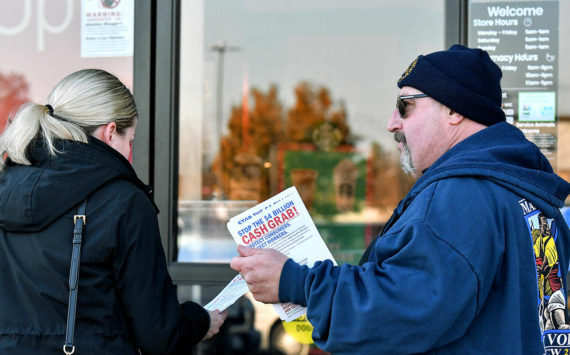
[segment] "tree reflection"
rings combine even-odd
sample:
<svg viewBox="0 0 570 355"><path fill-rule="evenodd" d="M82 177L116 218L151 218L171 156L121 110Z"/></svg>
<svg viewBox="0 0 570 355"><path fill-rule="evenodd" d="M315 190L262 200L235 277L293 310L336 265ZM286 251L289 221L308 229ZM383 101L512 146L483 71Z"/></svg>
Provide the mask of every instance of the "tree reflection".
<svg viewBox="0 0 570 355"><path fill-rule="evenodd" d="M379 143L373 143L367 157L355 149L358 138L351 132L346 106L342 100L334 100L329 89L306 82L300 82L294 89L295 103L287 110L279 99L278 87L271 85L267 91L256 88L250 90L251 106L246 96L241 104L232 107L228 123L228 134L222 137L220 144L220 152L209 167L203 173L203 199L217 198L236 200L251 200L262 201L291 185L296 185L307 207L313 206L313 212L324 216L342 213L361 213L366 209L376 209L376 219L384 220L414 182L401 171L398 157L393 153L385 151Z"/></svg>
<svg viewBox="0 0 570 355"><path fill-rule="evenodd" d="M17 108L22 104L28 101L28 84L23 75L15 74L11 73L7 74L0 73L0 132L3 130L10 115L14 113Z"/></svg>
<svg viewBox="0 0 570 355"><path fill-rule="evenodd" d="M256 88L251 89L254 104L251 110L245 111L245 103L232 107L228 124L229 134L222 137L220 153L213 162L212 169L215 178L209 177L208 181L217 183L206 191L215 191L221 197L239 200L258 200L266 198L269 194L269 179L268 164L272 149L284 139L283 128L283 110L282 105L278 98L278 88L273 84L266 93Z"/></svg>
<svg viewBox="0 0 570 355"><path fill-rule="evenodd" d="M311 143L315 137L314 134L324 124L338 133L338 145L344 144L353 145L350 129L346 121L347 116L343 101L335 107L328 89L324 87L315 87L306 82L302 82L294 89L296 101L294 105L287 113L286 138L287 142Z"/></svg>

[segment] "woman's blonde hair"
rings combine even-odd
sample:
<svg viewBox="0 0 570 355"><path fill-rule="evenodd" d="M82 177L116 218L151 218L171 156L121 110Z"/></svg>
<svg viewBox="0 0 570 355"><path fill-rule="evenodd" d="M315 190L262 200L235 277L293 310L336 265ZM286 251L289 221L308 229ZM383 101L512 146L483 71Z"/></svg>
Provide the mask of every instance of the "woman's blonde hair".
<svg viewBox="0 0 570 355"><path fill-rule="evenodd" d="M112 122L116 122L118 134L122 134L126 128L131 127L135 122L137 115L136 106L132 94L118 78L106 71L95 69L87 69L75 72L67 76L59 82L48 96L47 105L42 105L34 103L27 103L23 105L9 122L0 138L0 171L3 169L7 158L18 164L30 165L27 155L28 146L36 139L42 139L53 157L58 153L54 145L54 139L66 139L79 141L87 143L87 137L98 127Z"/></svg>

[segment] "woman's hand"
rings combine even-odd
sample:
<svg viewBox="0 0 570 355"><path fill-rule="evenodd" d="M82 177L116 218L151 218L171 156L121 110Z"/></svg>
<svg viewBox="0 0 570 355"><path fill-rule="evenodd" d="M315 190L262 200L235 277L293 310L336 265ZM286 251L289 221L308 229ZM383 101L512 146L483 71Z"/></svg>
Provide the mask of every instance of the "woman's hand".
<svg viewBox="0 0 570 355"><path fill-rule="evenodd" d="M221 312L218 310L214 310L212 311L208 311L210 316L210 327L208 331L202 340L202 341L210 338L219 332L220 327L222 326L224 322L227 317L227 312L225 311Z"/></svg>

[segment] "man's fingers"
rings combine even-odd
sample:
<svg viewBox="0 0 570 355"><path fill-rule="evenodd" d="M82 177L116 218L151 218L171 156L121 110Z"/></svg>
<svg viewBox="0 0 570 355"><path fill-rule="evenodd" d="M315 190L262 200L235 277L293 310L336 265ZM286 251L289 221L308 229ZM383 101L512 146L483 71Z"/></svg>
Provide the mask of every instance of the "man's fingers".
<svg viewBox="0 0 570 355"><path fill-rule="evenodd" d="M242 245L238 245L237 248L238 253L242 256L245 257L251 256L255 254L257 250L256 248L252 248L243 246Z"/></svg>
<svg viewBox="0 0 570 355"><path fill-rule="evenodd" d="M261 250L254 248L246 247L238 244L237 249L239 256L233 257L230 263L230 267L234 270L241 272L246 265L248 261L247 262L247 257L257 254Z"/></svg>
<svg viewBox="0 0 570 355"><path fill-rule="evenodd" d="M244 264L246 261L243 257L239 256L234 256L236 257L233 257L230 263L231 270L232 269L236 271L241 272L244 267Z"/></svg>

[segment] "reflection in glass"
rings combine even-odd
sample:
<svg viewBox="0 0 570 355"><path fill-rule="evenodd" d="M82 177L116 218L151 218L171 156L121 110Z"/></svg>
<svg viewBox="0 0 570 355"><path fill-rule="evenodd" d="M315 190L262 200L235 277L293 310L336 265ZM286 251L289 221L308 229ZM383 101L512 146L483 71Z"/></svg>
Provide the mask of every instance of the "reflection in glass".
<svg viewBox="0 0 570 355"><path fill-rule="evenodd" d="M180 261L187 261L226 262L236 255L236 246L226 227L226 223L230 218L255 205L257 201L203 201L197 200L191 201L185 200L181 200L178 205L179 207L178 216L178 255L177 259Z"/></svg>
<svg viewBox="0 0 570 355"><path fill-rule="evenodd" d="M28 95L29 85L23 75L11 73L7 74L0 72L0 132L3 131L8 119L17 109L21 105L29 100Z"/></svg>
<svg viewBox="0 0 570 355"><path fill-rule="evenodd" d="M413 183L399 168L399 155L392 136L386 129L397 91L395 82L405 67L418 53L443 49L443 1L427 4L409 1L396 4L388 1L346 3L318 0L307 3L252 0L244 2L195 0L182 2L180 80L180 108L179 215L178 261L228 261L235 253L235 247L226 230L227 219L247 208L295 185L329 248L339 263L355 262L367 244L375 235ZM422 19L422 32L415 29L402 30L400 24L403 17L413 24L412 19ZM224 217L219 216L220 205L226 210ZM408 39L408 33L414 33L413 42Z"/></svg>

